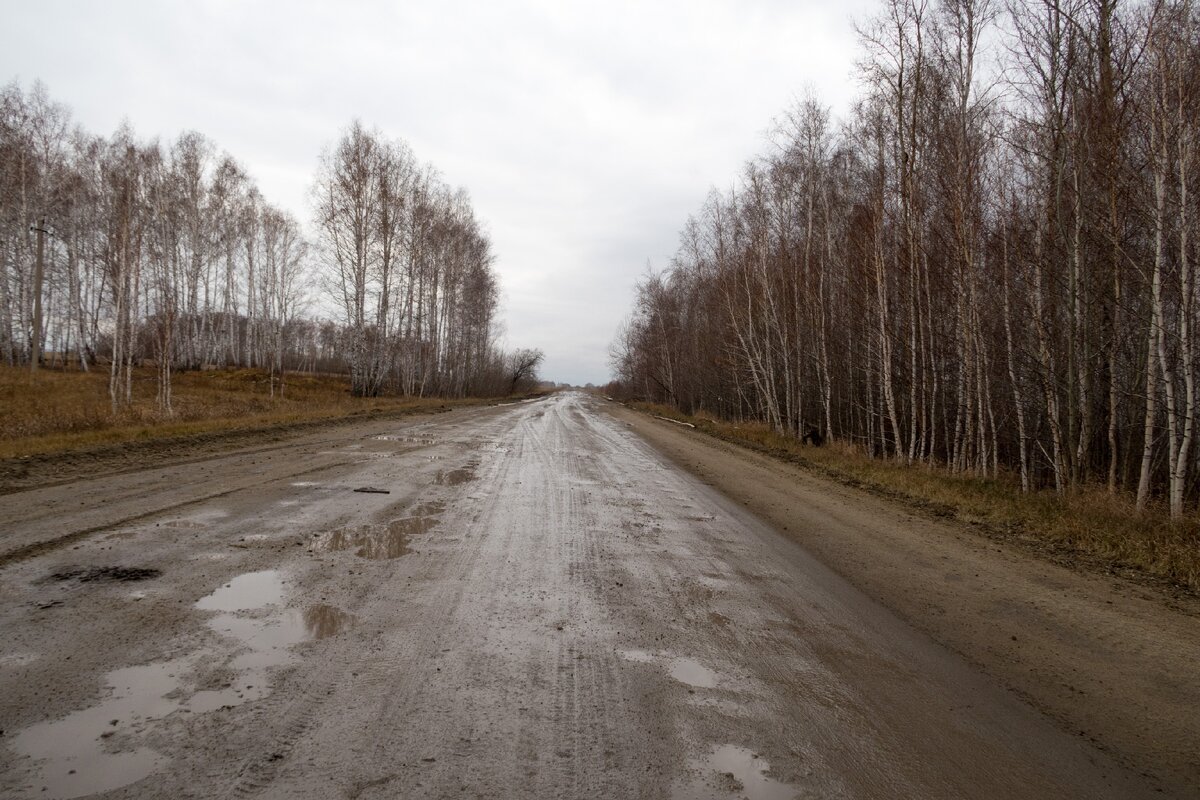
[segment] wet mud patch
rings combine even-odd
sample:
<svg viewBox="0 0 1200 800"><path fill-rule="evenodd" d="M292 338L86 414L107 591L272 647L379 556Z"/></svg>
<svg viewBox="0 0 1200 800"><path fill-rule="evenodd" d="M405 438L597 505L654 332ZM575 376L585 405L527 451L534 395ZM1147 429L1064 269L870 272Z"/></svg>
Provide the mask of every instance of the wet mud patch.
<svg viewBox="0 0 1200 800"><path fill-rule="evenodd" d="M476 471L479 462L473 461L462 467L452 470L439 470L436 475L435 482L438 485L452 486L459 486L463 484L476 479Z"/></svg>
<svg viewBox="0 0 1200 800"><path fill-rule="evenodd" d="M81 583L102 582L134 582L152 579L161 576L161 570L152 568L136 567L106 566L102 567L82 567L62 569L52 573L44 578L44 582L56 582L77 581Z"/></svg>

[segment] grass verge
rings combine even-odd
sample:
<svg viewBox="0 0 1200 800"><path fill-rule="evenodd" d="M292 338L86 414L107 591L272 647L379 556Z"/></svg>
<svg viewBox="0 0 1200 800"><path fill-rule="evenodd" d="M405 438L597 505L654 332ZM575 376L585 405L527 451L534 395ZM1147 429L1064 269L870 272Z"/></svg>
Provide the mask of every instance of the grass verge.
<svg viewBox="0 0 1200 800"><path fill-rule="evenodd" d="M192 437L229 432L288 427L372 415L386 416L431 411L454 405L471 405L485 401L402 397L355 398L349 394L349 380L342 376L288 374L284 396L271 398L268 374L260 370L241 369L178 373L173 382L173 414L161 414L156 405L157 378L154 369L137 370L133 382L133 403L114 413L108 400L108 374L100 369L85 373L41 369L32 376L27 369L4 367L0 369L0 460L67 453L130 443Z"/></svg>
<svg viewBox="0 0 1200 800"><path fill-rule="evenodd" d="M838 442L818 449L756 423L735 424L709 418L688 416L668 406L634 403L635 409L691 424L704 433L743 446L929 513L980 527L990 534L1016 541L1057 561L1113 574L1132 574L1193 593L1200 592L1200 516L1194 515L1182 521L1172 523L1164 507L1155 506L1142 514L1137 513L1129 496L1109 494L1103 487L1085 487L1063 498L1048 490L1022 494L1016 476L1003 474L996 478L951 473L941 468L870 458L854 447Z"/></svg>

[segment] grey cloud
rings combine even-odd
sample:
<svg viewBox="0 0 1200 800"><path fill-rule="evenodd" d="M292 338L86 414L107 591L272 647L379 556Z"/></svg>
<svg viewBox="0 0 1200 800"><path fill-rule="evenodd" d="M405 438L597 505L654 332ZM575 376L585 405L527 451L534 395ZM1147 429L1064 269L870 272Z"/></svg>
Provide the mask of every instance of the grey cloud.
<svg viewBox="0 0 1200 800"><path fill-rule="evenodd" d="M52 0L33 6L8 3L0 36L0 80L41 78L86 128L108 134L127 116L141 135L169 139L188 129L200 130L245 164L269 199L308 221L307 191L318 153L354 117L408 142L420 158L436 165L451 184L466 186L493 237L505 297L504 324L509 345L544 348L546 377L582 383L607 381L607 347L648 259L661 270L675 249L679 229L713 185L727 186L747 159L764 149L763 133L791 99L810 85L824 101L842 108L850 94L854 38L848 15L866 2L832 9L823 2L554 2L338 3L112 2L85 4Z"/></svg>

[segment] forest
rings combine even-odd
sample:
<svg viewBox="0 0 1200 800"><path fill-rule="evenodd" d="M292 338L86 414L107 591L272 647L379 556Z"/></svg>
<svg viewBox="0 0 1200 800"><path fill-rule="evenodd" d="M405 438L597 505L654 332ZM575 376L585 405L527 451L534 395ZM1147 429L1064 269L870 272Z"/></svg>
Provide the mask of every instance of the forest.
<svg viewBox="0 0 1200 800"><path fill-rule="evenodd" d="M292 215L268 202L242 164L200 133L187 132L170 142L140 139L128 122L108 138L85 131L40 83L25 91L16 81L0 89L0 362L13 367L107 370L113 412L133 402L133 372L153 368L157 375L157 406L164 415L172 411L172 375L177 371L242 367L267 371L271 396L284 391L286 371L349 374L353 395L397 394L452 397L504 394L533 385L541 355L536 349L502 353L496 343L499 290L491 243L464 190L449 187L434 167L418 160L407 146L355 121L321 154L312 185L312 234Z"/></svg>
<svg viewBox="0 0 1200 800"><path fill-rule="evenodd" d="M668 268L639 282L633 311L612 344L613 393L734 420L757 420L797 437L812 433L870 456L988 477L1007 475L1025 491L1046 489L1065 494L1087 484L1130 497L1139 509L1161 502L1176 519L1194 510L1199 499L1200 449L1195 444L1200 356L1200 185L1200 18L1191 0L1013 0L884 0L874 17L857 24L860 49L856 70L861 90L843 120L812 96L795 103L772 127L767 151L748 162L733 189L713 192L686 223Z"/></svg>

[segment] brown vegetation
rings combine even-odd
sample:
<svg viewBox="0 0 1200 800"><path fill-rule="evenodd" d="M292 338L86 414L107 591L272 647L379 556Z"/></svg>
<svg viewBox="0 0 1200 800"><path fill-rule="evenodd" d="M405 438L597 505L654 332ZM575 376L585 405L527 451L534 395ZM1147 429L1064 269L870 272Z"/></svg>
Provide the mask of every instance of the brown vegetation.
<svg viewBox="0 0 1200 800"><path fill-rule="evenodd" d="M262 370L242 369L184 372L174 376L173 412L165 415L157 405L157 371L153 366L133 370L133 402L114 411L109 401L107 372L95 371L84 373L43 369L32 375L27 369L0 366L0 459L61 452L124 442L158 439L229 430L279 426L375 413L385 414L437 409L455 401L395 396L353 398L347 376L292 374L286 396L271 398L269 372Z"/></svg>
<svg viewBox="0 0 1200 800"><path fill-rule="evenodd" d="M1165 502L1139 514L1131 497L1110 495L1102 486L1085 487L1063 498L1048 490L1022 493L1019 476L1002 469L995 477L948 473L943 470L868 457L859 446L843 441L826 447L808 447L793 436L779 433L766 424L755 422L731 423L703 415L691 416L665 405L634 403L638 409L695 425L699 431L810 469L842 482L904 503L928 513L979 526L987 533L1013 540L1053 559L1105 572L1119 572L1200 592L1200 518L1171 522Z"/></svg>

